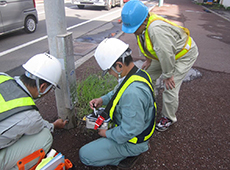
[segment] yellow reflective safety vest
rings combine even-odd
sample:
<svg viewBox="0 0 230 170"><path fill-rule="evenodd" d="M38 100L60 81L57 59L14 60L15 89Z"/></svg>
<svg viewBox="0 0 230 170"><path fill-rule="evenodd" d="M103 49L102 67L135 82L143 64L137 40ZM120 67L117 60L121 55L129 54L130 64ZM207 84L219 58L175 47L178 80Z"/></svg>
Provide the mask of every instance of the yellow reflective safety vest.
<svg viewBox="0 0 230 170"><path fill-rule="evenodd" d="M140 36L138 34L137 37L137 42L139 47L141 51L144 55L146 57L150 59L154 59L159 60L157 55L153 48L153 46L151 40L149 36L148 29L151 23L157 20L161 20L168 23L172 25L180 28L183 29L188 36L188 37L184 46L181 51L176 54L175 57L176 60L182 57L190 50L192 42L192 39L191 39L189 30L186 28L178 25L164 18L153 13L150 13L150 16L147 24L145 33L144 35L146 43L145 42L146 46L145 48L151 55L146 54L140 40Z"/></svg>
<svg viewBox="0 0 230 170"><path fill-rule="evenodd" d="M5 75L0 75L0 121L1 121L15 114L20 113L20 112L34 109L38 110L38 109L35 105L34 101L33 100L26 91L19 86L13 78Z"/></svg>
<svg viewBox="0 0 230 170"><path fill-rule="evenodd" d="M123 86L121 83L121 88L119 88L117 93L114 94L115 96L112 102L112 106L110 110L109 111L109 115L112 120L113 120L113 115L115 108L121 97L124 92L128 86L132 83L136 81L138 82L142 82L148 86L152 93L153 101L154 101L153 106L154 104L153 115L154 113L153 119L152 119L150 124L142 133L135 137L129 140L129 142L135 144L139 143L144 142L150 139L154 132L156 123L156 116L157 110L156 103L154 97L154 89L151 82L152 82L150 77L148 73L147 72L143 70L139 70L138 72L130 76L123 84Z"/></svg>

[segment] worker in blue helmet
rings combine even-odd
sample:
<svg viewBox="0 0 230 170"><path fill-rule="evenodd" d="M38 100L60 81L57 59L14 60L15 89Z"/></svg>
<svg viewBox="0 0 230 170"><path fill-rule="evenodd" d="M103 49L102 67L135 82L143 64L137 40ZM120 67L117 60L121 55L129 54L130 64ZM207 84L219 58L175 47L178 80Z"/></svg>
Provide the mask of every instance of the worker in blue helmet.
<svg viewBox="0 0 230 170"><path fill-rule="evenodd" d="M176 113L178 108L179 102L179 91L183 80L187 73L196 61L198 54L198 50L197 46L195 42L192 38L188 29L178 25L162 17L148 11L148 9L141 1L137 0L131 0L125 4L122 10L121 14L122 22L122 30L126 33L132 33L136 35L137 42L140 50L146 59L142 66L142 69L145 69L150 75L155 86L157 80L160 76L163 80L164 84L163 98L162 105L163 105L161 113L162 117L161 119L157 121L156 128L159 131L164 131L168 129L171 125L177 121Z"/></svg>

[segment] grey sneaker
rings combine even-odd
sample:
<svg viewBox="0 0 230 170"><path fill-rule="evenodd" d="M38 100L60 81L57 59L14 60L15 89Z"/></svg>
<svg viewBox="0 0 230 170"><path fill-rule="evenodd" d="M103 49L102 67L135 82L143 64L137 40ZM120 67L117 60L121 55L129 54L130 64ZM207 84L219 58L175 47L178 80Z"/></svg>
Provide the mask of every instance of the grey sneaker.
<svg viewBox="0 0 230 170"><path fill-rule="evenodd" d="M169 127L170 126L174 123L169 119L167 117L163 117L159 120L158 121L156 125L156 130L161 131L166 131Z"/></svg>

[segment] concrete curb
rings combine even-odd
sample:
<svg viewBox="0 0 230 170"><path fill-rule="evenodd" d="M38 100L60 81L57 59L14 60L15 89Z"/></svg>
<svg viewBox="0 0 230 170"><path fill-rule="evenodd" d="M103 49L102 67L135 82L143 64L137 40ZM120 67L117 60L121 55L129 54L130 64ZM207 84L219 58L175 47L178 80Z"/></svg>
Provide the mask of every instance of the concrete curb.
<svg viewBox="0 0 230 170"><path fill-rule="evenodd" d="M221 15L214 11L204 6L202 6L204 9L209 11L224 19L230 22L230 19L227 18L222 15Z"/></svg>

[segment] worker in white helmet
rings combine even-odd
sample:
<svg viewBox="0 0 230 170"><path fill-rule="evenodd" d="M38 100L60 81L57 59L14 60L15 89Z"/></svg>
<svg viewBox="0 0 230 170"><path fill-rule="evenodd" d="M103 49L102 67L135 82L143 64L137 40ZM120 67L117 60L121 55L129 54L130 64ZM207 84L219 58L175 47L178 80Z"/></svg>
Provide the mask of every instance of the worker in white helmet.
<svg viewBox="0 0 230 170"><path fill-rule="evenodd" d="M98 134L102 137L82 147L79 152L80 159L85 165L92 166L97 166L114 165L123 168L130 168L135 162L140 154L148 150L148 143L150 138L153 134L155 127L156 104L154 98L154 94L151 79L147 72L137 68L134 64L129 47L129 45L116 38L110 38L102 41L98 46L95 52L95 58L102 70L114 76L118 80L118 84L114 89L114 90L99 98L94 99L89 102L91 108L98 108L105 104L106 106L105 111L110 117L113 122L116 126L110 129L99 129Z"/></svg>
<svg viewBox="0 0 230 170"><path fill-rule="evenodd" d="M38 99L48 93L52 88L56 88L62 72L60 61L54 57L45 53L36 55L27 61L23 66L25 70L25 74L13 78L4 73L0 73L0 144L0 169L8 170L9 169L18 169L16 165L19 160L34 152L39 149L43 148L46 153L48 152L52 144L53 140L51 132L56 128L63 128L67 122L61 119L57 119L54 123L50 123L42 118L34 102L34 99ZM32 165L37 162L31 162Z"/></svg>
<svg viewBox="0 0 230 170"><path fill-rule="evenodd" d="M157 121L156 128L159 131L164 131L168 129L173 123L177 122L176 114L179 104L179 91L183 80L186 75L195 62L197 58L198 54L198 50L197 46L195 42L190 35L190 31L186 28L178 25L162 17L148 11L148 9L141 1L137 0L131 0L124 5L121 13L122 23L122 29L125 33L134 34L137 39L137 43L141 52L146 58L146 59L141 68L144 69L151 75L154 87L157 79L161 76L163 80L164 84L164 90L162 96L162 109L161 114L162 118Z"/></svg>

